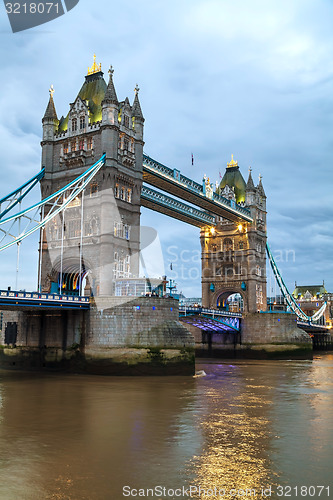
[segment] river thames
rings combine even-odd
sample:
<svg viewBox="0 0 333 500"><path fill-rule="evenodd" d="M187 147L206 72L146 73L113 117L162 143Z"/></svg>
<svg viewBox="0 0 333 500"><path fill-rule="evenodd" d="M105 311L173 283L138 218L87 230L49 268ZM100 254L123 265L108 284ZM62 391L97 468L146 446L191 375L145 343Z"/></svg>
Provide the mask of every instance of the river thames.
<svg viewBox="0 0 333 500"><path fill-rule="evenodd" d="M202 377L111 377L0 371L0 500L68 499L73 500L120 500L126 498L198 498L333 498L333 353L316 354L313 361L213 361L197 363L197 370L204 370L207 375Z"/></svg>

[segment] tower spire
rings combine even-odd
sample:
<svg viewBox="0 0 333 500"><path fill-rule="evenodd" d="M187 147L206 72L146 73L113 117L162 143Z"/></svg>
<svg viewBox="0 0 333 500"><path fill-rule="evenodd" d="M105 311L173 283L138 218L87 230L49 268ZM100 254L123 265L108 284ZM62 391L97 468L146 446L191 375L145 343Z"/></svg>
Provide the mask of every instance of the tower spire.
<svg viewBox="0 0 333 500"><path fill-rule="evenodd" d="M254 190L255 188L254 183L252 177L252 169L253 168L249 167L249 175L248 180L246 185L246 189L247 191Z"/></svg>
<svg viewBox="0 0 333 500"><path fill-rule="evenodd" d="M49 96L49 101L44 115L43 120L48 119L58 120L58 119L53 99L54 89L53 85L51 85L49 90L50 98Z"/></svg>
<svg viewBox="0 0 333 500"><path fill-rule="evenodd" d="M259 181L258 188L259 193L263 196L266 196L265 193L262 182L262 176L260 173L259 177Z"/></svg>
<svg viewBox="0 0 333 500"><path fill-rule="evenodd" d="M102 103L106 103L111 104L111 103L118 104L118 101L113 81L113 76L114 70L111 64L110 67L108 71L109 75L109 80L108 84L103 101L102 102Z"/></svg>
<svg viewBox="0 0 333 500"><path fill-rule="evenodd" d="M135 94L135 95L132 108L133 114L134 117L143 119L143 116L139 100L138 94L140 89L139 88L137 83L136 86L134 90Z"/></svg>

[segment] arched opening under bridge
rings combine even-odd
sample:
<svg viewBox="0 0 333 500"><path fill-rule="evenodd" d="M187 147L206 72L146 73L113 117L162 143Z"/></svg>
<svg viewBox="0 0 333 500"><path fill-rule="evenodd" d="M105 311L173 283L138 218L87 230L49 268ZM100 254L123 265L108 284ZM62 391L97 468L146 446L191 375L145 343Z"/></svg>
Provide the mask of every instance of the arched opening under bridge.
<svg viewBox="0 0 333 500"><path fill-rule="evenodd" d="M242 313L244 310L244 300L242 296L239 292L231 291L226 291L218 295L216 305L217 309L223 310L231 312L237 312Z"/></svg>

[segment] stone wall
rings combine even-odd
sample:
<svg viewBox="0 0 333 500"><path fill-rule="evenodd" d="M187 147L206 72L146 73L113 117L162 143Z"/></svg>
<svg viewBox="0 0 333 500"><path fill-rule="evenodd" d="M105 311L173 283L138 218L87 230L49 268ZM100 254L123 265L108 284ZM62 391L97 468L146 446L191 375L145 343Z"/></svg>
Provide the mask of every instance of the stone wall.
<svg viewBox="0 0 333 500"><path fill-rule="evenodd" d="M312 340L309 334L298 328L295 314L277 313L250 313L244 314L241 323L241 333L224 333L204 332L199 328L186 324L186 328L191 332L195 339L195 347L196 355L200 357L235 358L270 359L307 359L312 358Z"/></svg>
<svg viewBox="0 0 333 500"><path fill-rule="evenodd" d="M3 311L3 323L1 333L0 366L10 368L39 369L46 368L105 374L194 374L194 339L186 329L178 321L178 302L173 299L153 297L142 297L133 299L117 297L103 297L96 300L89 311L53 310ZM5 333L8 322L16 324L17 336L11 345L5 345Z"/></svg>

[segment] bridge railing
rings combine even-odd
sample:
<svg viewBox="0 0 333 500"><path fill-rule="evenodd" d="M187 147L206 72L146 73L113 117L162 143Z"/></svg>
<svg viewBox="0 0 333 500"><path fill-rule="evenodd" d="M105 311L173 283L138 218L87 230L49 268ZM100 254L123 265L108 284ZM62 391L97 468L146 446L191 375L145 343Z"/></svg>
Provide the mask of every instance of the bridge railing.
<svg viewBox="0 0 333 500"><path fill-rule="evenodd" d="M57 294L51 294L35 292L14 291L4 290L0 290L0 298L18 299L22 300L26 299L30 301L54 301L74 303L82 303L86 304L90 302L90 298L83 296L72 296Z"/></svg>
<svg viewBox="0 0 333 500"><path fill-rule="evenodd" d="M179 312L190 313L202 314L206 314L218 317L233 317L242 318L242 313L233 312L229 311L223 311L215 309L212 309L200 307L190 307L184 305L180 305L179 308Z"/></svg>

